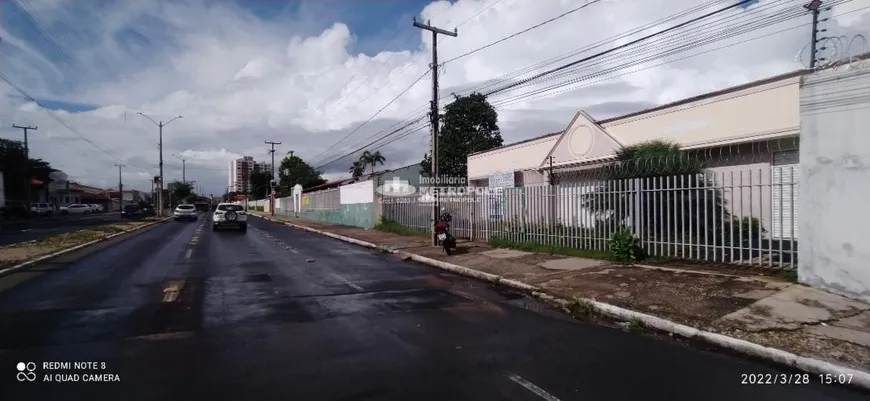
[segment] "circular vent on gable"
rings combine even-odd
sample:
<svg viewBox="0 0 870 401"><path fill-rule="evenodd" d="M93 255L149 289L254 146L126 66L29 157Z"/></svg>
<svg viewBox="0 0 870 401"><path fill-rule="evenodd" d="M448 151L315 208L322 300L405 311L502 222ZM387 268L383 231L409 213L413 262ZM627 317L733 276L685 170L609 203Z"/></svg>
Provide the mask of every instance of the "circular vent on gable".
<svg viewBox="0 0 870 401"><path fill-rule="evenodd" d="M579 125L571 130L568 140L569 144L569 149L573 157L582 158L588 155L592 150L594 143L594 133L592 129L585 125Z"/></svg>

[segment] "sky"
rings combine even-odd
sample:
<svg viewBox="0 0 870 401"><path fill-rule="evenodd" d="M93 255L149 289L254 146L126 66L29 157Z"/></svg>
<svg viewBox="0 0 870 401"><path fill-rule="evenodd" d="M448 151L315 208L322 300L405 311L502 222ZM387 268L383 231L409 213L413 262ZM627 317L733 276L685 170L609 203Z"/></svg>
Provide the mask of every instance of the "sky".
<svg viewBox="0 0 870 401"><path fill-rule="evenodd" d="M12 83L0 82L0 138L22 140L22 132L12 124L38 126L28 137L32 157L43 158L81 184L116 188L120 163L125 188L150 190L150 180L158 171L158 127L151 121L173 121L162 129L165 181L181 179L184 158L186 180L195 180L203 193L219 195L226 191L229 160L247 155L268 162L268 141L278 141L276 161L290 150L324 172L327 179L342 178L361 149L380 150L387 160L384 168L396 168L420 161L428 146L427 127L410 123L425 115L431 96L431 33L412 27L412 17L459 34L438 37L442 106L455 94L494 89L515 82L518 86L488 97L496 107L505 144L564 129L576 112L582 109L598 120L803 68L810 39L810 16L799 0L755 0L661 36L620 48L633 40L740 1L736 0L469 0L447 1L393 0L222 0L144 1L0 0L0 72ZM827 0L832 9L822 12L824 35L852 38L859 33L870 37L870 0ZM590 57L588 61L537 80L522 80L556 66ZM869 50L859 39L841 46L830 58ZM408 128L381 141L375 140L406 124ZM575 9L568 14L526 32L516 34Z"/></svg>

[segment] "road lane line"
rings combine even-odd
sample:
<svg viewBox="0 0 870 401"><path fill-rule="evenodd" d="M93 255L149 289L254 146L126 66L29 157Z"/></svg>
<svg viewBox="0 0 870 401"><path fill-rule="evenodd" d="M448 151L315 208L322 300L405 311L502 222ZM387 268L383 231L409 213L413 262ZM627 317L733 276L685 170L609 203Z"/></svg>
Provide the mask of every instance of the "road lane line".
<svg viewBox="0 0 870 401"><path fill-rule="evenodd" d="M534 384L515 374L509 374L508 377L509 379L522 386L531 392L535 394L541 398L548 401L561 401L560 399L547 392Z"/></svg>
<svg viewBox="0 0 870 401"><path fill-rule="evenodd" d="M192 254L193 249L188 249L185 256L185 259L190 259Z"/></svg>
<svg viewBox="0 0 870 401"><path fill-rule="evenodd" d="M356 284L351 282L345 278L337 274L333 274L334 277L345 284L359 291L364 291L364 289L360 286Z"/></svg>

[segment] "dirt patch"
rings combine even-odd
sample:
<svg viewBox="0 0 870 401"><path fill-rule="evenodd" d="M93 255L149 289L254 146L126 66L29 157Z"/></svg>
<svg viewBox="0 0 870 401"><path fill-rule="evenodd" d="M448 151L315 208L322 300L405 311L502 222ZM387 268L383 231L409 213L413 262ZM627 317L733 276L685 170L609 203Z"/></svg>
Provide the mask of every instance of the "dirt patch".
<svg viewBox="0 0 870 401"><path fill-rule="evenodd" d="M46 236L35 241L30 241L12 245L0 250L0 268L10 267L26 261L76 246L144 225L154 221L152 218L143 220L131 221L93 227L82 230Z"/></svg>
<svg viewBox="0 0 870 401"><path fill-rule="evenodd" d="M703 271L748 277L756 277L760 276L775 280L787 282L789 273L793 271L790 267L779 267L775 262L772 268L769 264L759 265L760 264L737 263L707 263L678 260L648 260L640 263L645 265L697 271Z"/></svg>
<svg viewBox="0 0 870 401"><path fill-rule="evenodd" d="M725 276L688 273L620 266L605 266L567 274L538 284L543 289L562 296L595 299L603 302L662 317L677 322L695 327L706 327L722 316L748 306L759 299L774 292L765 282Z"/></svg>
<svg viewBox="0 0 870 401"><path fill-rule="evenodd" d="M723 330L718 333L763 345L787 351L799 355L812 358L825 360L833 363L846 365L864 371L870 370L870 349L844 341L814 335L798 331L782 330L759 332L750 332L738 330Z"/></svg>

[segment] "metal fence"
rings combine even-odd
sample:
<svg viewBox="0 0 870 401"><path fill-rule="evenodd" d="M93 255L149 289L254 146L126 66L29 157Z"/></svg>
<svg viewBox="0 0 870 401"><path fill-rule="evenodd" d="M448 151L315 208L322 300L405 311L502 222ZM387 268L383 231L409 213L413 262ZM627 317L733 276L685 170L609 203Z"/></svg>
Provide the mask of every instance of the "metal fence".
<svg viewBox="0 0 870 401"><path fill-rule="evenodd" d="M649 256L707 262L740 264L779 268L795 268L797 262L798 166L784 166L675 176L604 180L577 178L569 180L562 179L558 185L539 185L496 190L474 189L460 196L444 197L441 203L454 217L451 229L457 237L486 242L495 238L514 242L530 242L550 246L605 251L609 249L612 234L620 230L629 230L638 238L643 249ZM432 205L415 197L390 199L383 206L383 217L412 229L429 230L432 224Z"/></svg>

